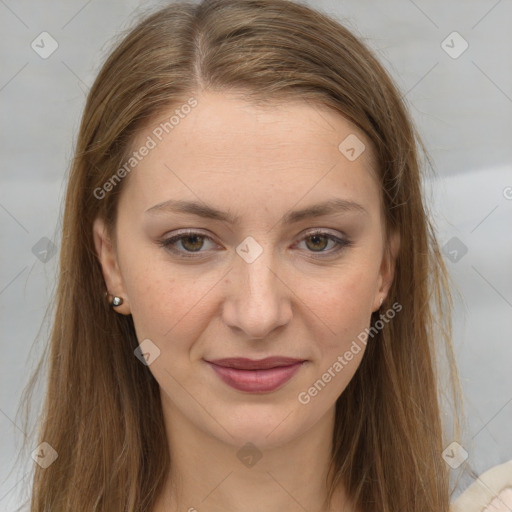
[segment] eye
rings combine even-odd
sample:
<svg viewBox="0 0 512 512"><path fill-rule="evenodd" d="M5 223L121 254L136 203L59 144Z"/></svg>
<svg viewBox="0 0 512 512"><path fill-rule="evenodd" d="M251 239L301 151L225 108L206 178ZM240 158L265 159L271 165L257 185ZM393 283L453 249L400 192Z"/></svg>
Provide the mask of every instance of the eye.
<svg viewBox="0 0 512 512"><path fill-rule="evenodd" d="M340 238L328 232L317 230L307 234L301 241L305 243L307 248L312 250L311 252L320 254L320 257L329 256L337 253L344 248L353 244L350 240ZM331 241L335 249L325 250L329 243ZM308 243L309 240L312 243Z"/></svg>
<svg viewBox="0 0 512 512"><path fill-rule="evenodd" d="M186 231L157 242L161 246L183 258L193 257L202 252L201 248L204 248L205 240L213 243L216 245L212 238L199 232L193 231ZM328 232L318 230L308 233L305 237L301 239L300 243L305 242L310 252L321 254L315 257L323 257L323 255L329 256L353 244L350 240L340 238ZM334 244L334 249L325 251L330 241ZM181 244L181 250L176 246ZM308 241L312 242L310 245Z"/></svg>
<svg viewBox="0 0 512 512"><path fill-rule="evenodd" d="M158 242L159 245L183 257L195 257L195 253L205 252L200 249L204 247L204 239L213 242L213 239L199 232L191 231L186 231ZM183 250L178 249L175 247L179 242Z"/></svg>

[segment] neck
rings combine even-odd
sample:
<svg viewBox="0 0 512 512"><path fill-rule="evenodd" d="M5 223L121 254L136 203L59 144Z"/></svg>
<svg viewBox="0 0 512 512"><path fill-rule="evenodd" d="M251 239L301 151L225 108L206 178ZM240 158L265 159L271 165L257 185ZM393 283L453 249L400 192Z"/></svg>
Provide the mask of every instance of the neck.
<svg viewBox="0 0 512 512"><path fill-rule="evenodd" d="M164 416L171 459L171 467L168 480L152 512L220 512L240 510L247 512L309 511L314 512L352 512L342 488L335 492L332 504L326 504L328 488L326 483L332 445L332 437L334 425L334 407L307 431L286 443L275 446L270 443L258 447L245 441L236 440L229 444L199 429L179 412L168 400L162 397Z"/></svg>

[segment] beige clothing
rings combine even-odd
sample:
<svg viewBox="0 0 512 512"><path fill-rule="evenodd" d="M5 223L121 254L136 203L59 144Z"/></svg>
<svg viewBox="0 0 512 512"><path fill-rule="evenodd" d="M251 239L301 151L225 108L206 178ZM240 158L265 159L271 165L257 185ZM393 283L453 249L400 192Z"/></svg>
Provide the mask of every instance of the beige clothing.
<svg viewBox="0 0 512 512"><path fill-rule="evenodd" d="M512 460L510 461L493 467L485 472L476 480L452 503L451 512L512 512Z"/></svg>

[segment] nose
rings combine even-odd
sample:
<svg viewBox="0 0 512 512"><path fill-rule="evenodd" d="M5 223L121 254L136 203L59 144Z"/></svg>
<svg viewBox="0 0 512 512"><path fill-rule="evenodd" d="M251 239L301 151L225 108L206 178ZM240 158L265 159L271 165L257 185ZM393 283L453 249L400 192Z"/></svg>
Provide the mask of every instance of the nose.
<svg viewBox="0 0 512 512"><path fill-rule="evenodd" d="M261 255L250 264L241 257L236 257L233 268L228 277L228 284L222 312L223 320L229 327L243 332L243 337L247 339L264 339L269 337L274 330L289 323L292 317L292 309L291 298L294 294L287 285L285 277L273 257L271 249L265 249Z"/></svg>

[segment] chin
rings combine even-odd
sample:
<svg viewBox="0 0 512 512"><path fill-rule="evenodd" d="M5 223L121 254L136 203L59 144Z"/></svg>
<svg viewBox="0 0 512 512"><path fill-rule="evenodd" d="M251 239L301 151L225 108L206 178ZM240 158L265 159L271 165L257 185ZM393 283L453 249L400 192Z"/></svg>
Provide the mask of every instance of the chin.
<svg viewBox="0 0 512 512"><path fill-rule="evenodd" d="M220 432L222 437L223 442L234 445L238 448L248 442L252 443L261 449L269 449L281 446L291 441L296 437L307 430L309 426L297 424L297 420L291 409L280 406L271 411L265 410L265 406L260 404L260 406L254 406L248 409L244 406L243 410L237 411L236 416L225 415L222 425L225 429L220 428Z"/></svg>

